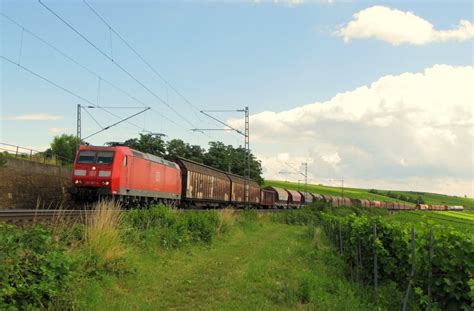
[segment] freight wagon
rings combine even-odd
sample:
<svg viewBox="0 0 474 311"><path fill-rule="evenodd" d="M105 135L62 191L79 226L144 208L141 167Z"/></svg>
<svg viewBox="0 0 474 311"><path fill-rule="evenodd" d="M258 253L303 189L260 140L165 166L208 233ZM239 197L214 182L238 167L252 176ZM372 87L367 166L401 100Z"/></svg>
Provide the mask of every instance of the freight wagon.
<svg viewBox="0 0 474 311"><path fill-rule="evenodd" d="M289 190L285 189L288 193L289 194L288 199L288 208L297 208L301 207L302 203L302 196L298 191L294 190Z"/></svg>
<svg viewBox="0 0 474 311"><path fill-rule="evenodd" d="M182 205L189 208L200 207L211 207L215 208L228 206L230 198L231 181L226 173L215 169L200 163L189 160L180 157L176 157L176 162L180 167L182 175Z"/></svg>
<svg viewBox="0 0 474 311"><path fill-rule="evenodd" d="M274 206L278 208L288 208L288 203L289 195L287 191L285 189L277 187L267 187L266 190L271 191L274 193L275 197L275 201Z"/></svg>
<svg viewBox="0 0 474 311"><path fill-rule="evenodd" d="M351 199L352 203L352 205L357 206L359 206L369 208L370 206L370 201L365 199Z"/></svg>
<svg viewBox="0 0 474 311"><path fill-rule="evenodd" d="M267 208L273 208L275 205L276 197L276 193L275 191L262 189L261 192L261 199L260 203L262 207Z"/></svg>
<svg viewBox="0 0 474 311"><path fill-rule="evenodd" d="M231 181L231 191L230 200L232 205L236 207L244 207L248 205L255 207L259 205L260 201L260 188L257 182L251 180L246 183L245 178L234 174L226 173ZM245 192L245 186L248 190L248 203L246 203Z"/></svg>

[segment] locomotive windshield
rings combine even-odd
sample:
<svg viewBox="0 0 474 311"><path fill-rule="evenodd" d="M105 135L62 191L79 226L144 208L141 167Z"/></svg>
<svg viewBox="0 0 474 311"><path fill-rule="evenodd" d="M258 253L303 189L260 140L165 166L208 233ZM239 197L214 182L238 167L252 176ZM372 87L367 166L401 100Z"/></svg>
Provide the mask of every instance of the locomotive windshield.
<svg viewBox="0 0 474 311"><path fill-rule="evenodd" d="M94 163L101 164L113 164L114 152L110 151L98 151L100 152L89 150L82 150L84 151L80 151L77 162L79 164L90 164Z"/></svg>
<svg viewBox="0 0 474 311"><path fill-rule="evenodd" d="M112 164L114 155L114 153L109 151L105 151L107 152L98 152L97 158L97 162L95 163L102 164Z"/></svg>

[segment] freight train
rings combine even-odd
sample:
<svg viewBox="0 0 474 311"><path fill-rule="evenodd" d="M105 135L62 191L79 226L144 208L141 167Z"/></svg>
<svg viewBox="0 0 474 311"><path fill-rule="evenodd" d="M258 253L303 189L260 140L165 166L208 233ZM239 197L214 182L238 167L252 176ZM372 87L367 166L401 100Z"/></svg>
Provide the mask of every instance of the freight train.
<svg viewBox="0 0 474 311"><path fill-rule="evenodd" d="M302 192L275 187L260 188L257 182L186 159L177 156L173 162L153 155L134 150L126 146L103 147L99 146L80 146L75 160L70 191L72 198L76 201L94 201L101 197L112 198L121 202L126 206L145 205L159 203L186 208L222 208L230 206L238 208L298 208L313 202L322 201L334 206L357 206L379 208L386 208L392 210L410 210L414 209L429 210L463 210L462 206L449 207L444 205L420 205L416 206L403 203L391 203L325 195L306 192Z"/></svg>

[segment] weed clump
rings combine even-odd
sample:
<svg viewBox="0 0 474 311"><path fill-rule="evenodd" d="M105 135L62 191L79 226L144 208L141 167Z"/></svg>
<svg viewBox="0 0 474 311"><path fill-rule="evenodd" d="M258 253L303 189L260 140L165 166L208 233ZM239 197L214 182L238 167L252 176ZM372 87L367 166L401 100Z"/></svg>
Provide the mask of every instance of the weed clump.
<svg viewBox="0 0 474 311"><path fill-rule="evenodd" d="M94 212L86 217L86 221L84 229L85 247L96 256L103 260L104 263L110 261L115 261L119 258L123 257L126 251L124 246L120 238L120 230L119 226L121 221L121 207L119 203L114 201L107 201L103 200L96 203Z"/></svg>

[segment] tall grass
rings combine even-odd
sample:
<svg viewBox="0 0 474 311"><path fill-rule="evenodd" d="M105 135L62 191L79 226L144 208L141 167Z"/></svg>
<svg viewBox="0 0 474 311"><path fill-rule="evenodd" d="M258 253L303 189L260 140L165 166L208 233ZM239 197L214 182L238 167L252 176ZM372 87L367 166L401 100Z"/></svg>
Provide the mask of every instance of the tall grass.
<svg viewBox="0 0 474 311"><path fill-rule="evenodd" d="M86 215L86 218L84 230L84 238L86 248L101 258L105 262L117 259L121 257L126 253L126 249L120 238L120 225L122 216L120 203L115 201L99 200L94 207L94 212Z"/></svg>
<svg viewBox="0 0 474 311"><path fill-rule="evenodd" d="M217 230L216 230L218 235L220 235L228 231L236 222L236 216L235 211L231 208L226 208L218 212L219 221L218 224Z"/></svg>

